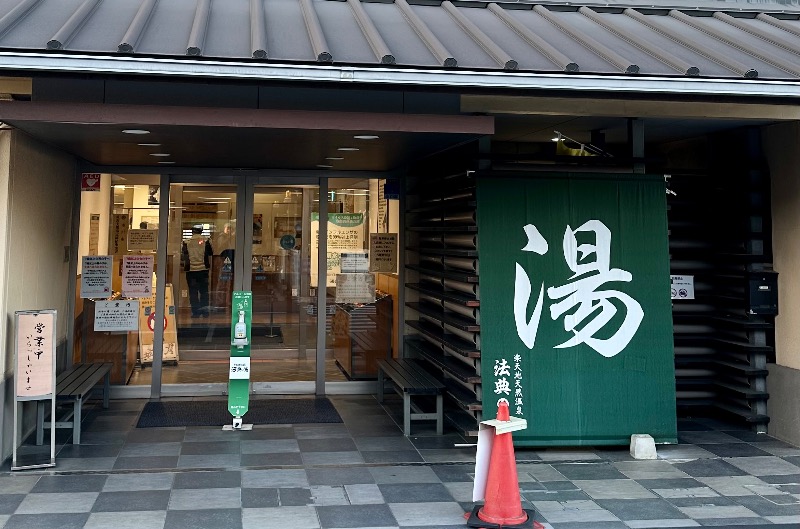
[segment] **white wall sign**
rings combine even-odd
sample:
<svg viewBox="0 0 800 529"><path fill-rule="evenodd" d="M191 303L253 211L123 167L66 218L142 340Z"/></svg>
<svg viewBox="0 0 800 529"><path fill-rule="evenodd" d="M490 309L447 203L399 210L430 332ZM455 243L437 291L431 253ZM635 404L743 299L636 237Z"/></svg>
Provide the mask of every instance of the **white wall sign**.
<svg viewBox="0 0 800 529"><path fill-rule="evenodd" d="M369 254L370 258L369 271L374 272L395 273L397 270L397 262L398 258L397 249L397 241L398 235L395 233L388 234L374 233L370 235L370 245Z"/></svg>
<svg viewBox="0 0 800 529"><path fill-rule="evenodd" d="M129 251L137 251L141 250L148 251L155 251L157 247L158 230L142 229L133 229L128 231L127 247Z"/></svg>
<svg viewBox="0 0 800 529"><path fill-rule="evenodd" d="M16 386L16 397L23 398L43 397L54 393L54 350L56 327L56 318L55 311L17 312L16 343L16 366L15 370Z"/></svg>
<svg viewBox="0 0 800 529"><path fill-rule="evenodd" d="M138 298L151 296L152 291L152 277L154 262L154 255L124 255L122 262L122 296Z"/></svg>
<svg viewBox="0 0 800 529"><path fill-rule="evenodd" d="M360 213L328 213L327 251L327 286L332 287L336 285L336 274L340 273L341 253L346 251L363 250L364 244L364 215ZM319 232L319 218L318 213L312 213L311 231L312 235L311 242L311 255L316 257L317 253ZM311 258L311 286L316 288L318 281L318 262L317 258Z"/></svg>
<svg viewBox="0 0 800 529"><path fill-rule="evenodd" d="M340 267L342 273L364 273L369 271L369 260L368 253L362 250L363 251L351 252L345 252L341 253L341 263Z"/></svg>
<svg viewBox="0 0 800 529"><path fill-rule="evenodd" d="M134 331L138 330L139 320L139 300L116 300L114 301L97 301L95 305L94 330L110 332L117 331Z"/></svg>
<svg viewBox="0 0 800 529"><path fill-rule="evenodd" d="M81 298L106 298L111 295L112 283L112 268L113 260L112 256L83 256L82 261L81 284Z"/></svg>
<svg viewBox="0 0 800 529"><path fill-rule="evenodd" d="M671 275L671 299L676 300L688 300L695 299L694 284L694 275Z"/></svg>
<svg viewBox="0 0 800 529"><path fill-rule="evenodd" d="M336 293L335 300L336 303L349 303L353 304L362 303L373 303L375 300L375 276L370 273L352 273L350 274L337 274L335 278Z"/></svg>
<svg viewBox="0 0 800 529"><path fill-rule="evenodd" d="M99 242L100 220L100 214L90 214L90 226L88 248L88 255L98 255L99 251Z"/></svg>
<svg viewBox="0 0 800 529"><path fill-rule="evenodd" d="M250 357L231 357L230 362L229 379L250 379Z"/></svg>

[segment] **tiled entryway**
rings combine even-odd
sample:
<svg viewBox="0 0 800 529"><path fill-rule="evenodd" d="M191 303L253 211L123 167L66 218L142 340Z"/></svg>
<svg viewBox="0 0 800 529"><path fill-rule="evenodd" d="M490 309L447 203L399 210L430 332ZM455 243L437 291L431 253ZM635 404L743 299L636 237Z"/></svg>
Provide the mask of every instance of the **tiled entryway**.
<svg viewBox="0 0 800 529"><path fill-rule="evenodd" d="M145 401L113 400L110 409L88 412L81 446L60 445L55 470L10 472L7 461L0 472L0 528L202 529L271 528L292 529L393 527L465 528L464 513L470 510L474 460L472 441L452 432L437 436L432 425L414 425L414 436L405 438L400 428L400 400L390 400L385 408L371 396L330 397L344 420L342 424L257 425L252 431L225 432L218 428L135 429L135 424ZM638 462L630 457L626 448L517 450L519 486L524 508L536 509L536 519L554 529L633 529L655 527L785 525L796 529L800 524L800 449L766 436L707 420L680 421L680 445L659 447L659 460Z"/></svg>

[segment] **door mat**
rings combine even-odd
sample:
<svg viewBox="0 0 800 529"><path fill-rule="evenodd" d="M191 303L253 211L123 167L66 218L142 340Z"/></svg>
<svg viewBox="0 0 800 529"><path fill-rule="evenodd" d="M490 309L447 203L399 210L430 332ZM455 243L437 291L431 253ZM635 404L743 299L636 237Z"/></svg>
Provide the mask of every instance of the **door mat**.
<svg viewBox="0 0 800 529"><path fill-rule="evenodd" d="M136 428L199 426L220 426L232 423L232 416L228 410L228 403L224 400L178 401L150 402L146 403L137 423ZM279 399L262 399L250 401L248 411L243 418L244 423L261 424L342 423L342 419L331 402L326 398L284 398Z"/></svg>

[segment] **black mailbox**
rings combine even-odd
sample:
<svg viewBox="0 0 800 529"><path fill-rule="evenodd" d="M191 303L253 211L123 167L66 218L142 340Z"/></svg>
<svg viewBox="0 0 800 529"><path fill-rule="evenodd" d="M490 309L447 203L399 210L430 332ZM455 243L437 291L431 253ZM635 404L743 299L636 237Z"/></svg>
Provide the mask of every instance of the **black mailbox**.
<svg viewBox="0 0 800 529"><path fill-rule="evenodd" d="M749 272L748 277L748 284L746 289L748 306L748 313L758 315L778 315L778 309L777 272L769 271L761 271L757 272Z"/></svg>

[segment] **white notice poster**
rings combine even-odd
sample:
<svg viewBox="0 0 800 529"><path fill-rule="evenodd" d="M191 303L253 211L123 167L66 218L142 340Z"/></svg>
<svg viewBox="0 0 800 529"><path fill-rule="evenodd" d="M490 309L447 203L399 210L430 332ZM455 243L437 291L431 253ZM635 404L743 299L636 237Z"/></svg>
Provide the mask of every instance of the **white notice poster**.
<svg viewBox="0 0 800 529"><path fill-rule="evenodd" d="M128 232L127 250L132 251L155 251L157 248L157 242L158 230L143 229L133 229Z"/></svg>
<svg viewBox="0 0 800 529"><path fill-rule="evenodd" d="M691 300L695 299L694 284L694 275L671 275L671 299L676 300Z"/></svg>
<svg viewBox="0 0 800 529"><path fill-rule="evenodd" d="M138 330L139 318L139 300L116 300L114 301L97 301L95 305L94 331L114 332L117 331L134 331Z"/></svg>
<svg viewBox="0 0 800 529"><path fill-rule="evenodd" d="M340 265L342 273L364 273L369 271L369 257L366 251L361 250L356 252L341 252L341 263Z"/></svg>
<svg viewBox="0 0 800 529"><path fill-rule="evenodd" d="M351 273L349 274L337 274L335 278L336 293L335 298L335 303L363 304L375 302L375 276L370 273Z"/></svg>
<svg viewBox="0 0 800 529"><path fill-rule="evenodd" d="M327 286L332 287L336 285L336 276L341 270L341 252L364 249L364 215L360 213L328 213L327 251ZM319 213L312 213L311 230L312 234L311 243L311 255L317 256L319 232ZM314 257L311 261L311 286L316 288L318 280L318 260Z"/></svg>
<svg viewBox="0 0 800 529"><path fill-rule="evenodd" d="M369 272L396 273L398 257L397 248L397 239L398 235L395 233L388 233L384 234L378 233L370 234L370 246L369 253L370 259Z"/></svg>
<svg viewBox="0 0 800 529"><path fill-rule="evenodd" d="M122 262L122 297L129 297L138 298L151 296L152 291L152 278L154 262L154 255L124 255Z"/></svg>
<svg viewBox="0 0 800 529"><path fill-rule="evenodd" d="M112 256L107 255L103 256L82 256L81 285L81 298L106 298L111 295L112 281L112 268L113 260Z"/></svg>
<svg viewBox="0 0 800 529"><path fill-rule="evenodd" d="M29 398L46 396L54 393L54 349L56 326L56 316L55 311L44 311L40 312L17 312L16 343L16 394L18 398Z"/></svg>

